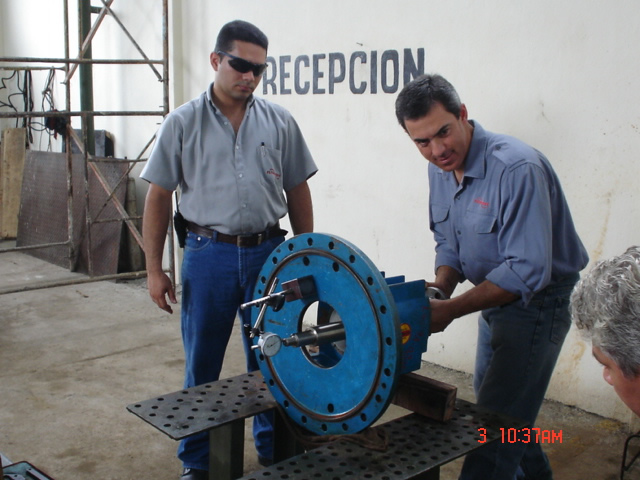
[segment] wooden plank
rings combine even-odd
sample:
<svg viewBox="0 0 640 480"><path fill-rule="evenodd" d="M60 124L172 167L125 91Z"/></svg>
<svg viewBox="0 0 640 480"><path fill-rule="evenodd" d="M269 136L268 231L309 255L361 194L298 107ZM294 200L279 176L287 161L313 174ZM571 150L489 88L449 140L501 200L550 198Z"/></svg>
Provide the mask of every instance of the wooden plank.
<svg viewBox="0 0 640 480"><path fill-rule="evenodd" d="M5 238L16 238L18 227L18 217L20 209L20 203L24 164L26 153L26 129L22 128L5 129L2 133L2 166L1 170L2 190L2 200L1 207L2 211L0 227L0 237Z"/></svg>
<svg viewBox="0 0 640 480"><path fill-rule="evenodd" d="M400 376L398 379L398 384L395 396L392 400L393 404L400 406L428 418L439 421L448 421L452 417L454 410L457 391L457 387L414 373L409 373Z"/></svg>

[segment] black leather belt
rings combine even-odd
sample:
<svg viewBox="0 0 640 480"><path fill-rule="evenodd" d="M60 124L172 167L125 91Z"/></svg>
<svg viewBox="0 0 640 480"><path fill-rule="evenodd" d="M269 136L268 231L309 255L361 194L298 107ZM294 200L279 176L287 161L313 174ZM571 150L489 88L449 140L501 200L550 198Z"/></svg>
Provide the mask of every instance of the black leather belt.
<svg viewBox="0 0 640 480"><path fill-rule="evenodd" d="M233 235L224 234L216 230L201 226L192 222L187 222L187 226L188 230L198 235L213 239L219 242L233 244L239 247L251 247L256 246L271 238L286 235L287 231L280 228L279 223L262 232L253 234Z"/></svg>

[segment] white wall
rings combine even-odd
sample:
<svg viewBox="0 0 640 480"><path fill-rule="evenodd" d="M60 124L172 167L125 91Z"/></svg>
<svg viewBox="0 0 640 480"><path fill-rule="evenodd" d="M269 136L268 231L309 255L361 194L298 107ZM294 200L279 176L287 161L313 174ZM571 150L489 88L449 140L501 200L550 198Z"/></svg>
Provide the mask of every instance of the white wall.
<svg viewBox="0 0 640 480"><path fill-rule="evenodd" d="M207 59L220 26L236 17L256 23L271 39L269 55L277 59L290 55L289 78L284 82L292 94L268 93L264 96L287 107L299 121L321 171L310 182L315 204L317 230L342 236L365 251L380 269L392 274L405 274L408 279L432 279L434 242L428 228L426 163L395 121L394 103L397 93L384 93L378 77L378 93L351 94L348 79L335 85L334 94L328 94L329 53L343 53L348 61L353 52L383 52L424 49L426 72L440 72L456 86L472 117L489 130L515 135L546 153L561 178L579 231L593 261L620 253L630 245L639 243L640 212L636 182L640 172L635 156L640 152L639 84L640 62L637 52L639 11L635 0L608 2L603 0L514 2L504 0L470 1L379 0L323 1L265 0L222 1L171 1L172 104L178 105L198 95L214 77ZM547 396L602 415L628 421L632 416L601 377L601 369L590 355L590 347L573 329L568 337ZM444 333L432 336L425 359L459 370L472 371L476 326L475 316L458 320ZM139 18L134 30L138 42L160 46L159 0L115 1L113 7L122 18ZM21 19L11 31L3 31L4 55L24 55L25 43L12 41L14 36L28 37L29 55L45 56L31 26L47 20L33 4L54 4L52 0L29 1L29 23ZM95 92L110 109L118 109L134 83L149 86L136 100L157 102L152 80L143 81L125 71ZM323 76L317 81L326 94L295 94L293 62L299 55L327 55L318 63ZM118 155L135 156L150 127L137 122L125 126L109 125L117 134ZM109 42L94 49L94 58L107 51L117 56L126 54L125 42ZM2 0L1 15L25 15L22 0ZM367 64L356 68L356 83L369 80L370 56ZM311 80L311 69L303 69L302 80Z"/></svg>

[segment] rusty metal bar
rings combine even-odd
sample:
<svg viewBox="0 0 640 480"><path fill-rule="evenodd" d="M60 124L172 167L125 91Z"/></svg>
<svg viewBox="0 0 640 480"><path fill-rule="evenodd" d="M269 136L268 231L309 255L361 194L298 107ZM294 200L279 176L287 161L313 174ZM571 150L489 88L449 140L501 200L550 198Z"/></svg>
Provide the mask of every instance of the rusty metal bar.
<svg viewBox="0 0 640 480"><path fill-rule="evenodd" d="M102 9L98 17L86 36L83 33L80 38L83 41L78 55L78 59L83 59L85 54L90 48L91 42L95 34L106 14L106 10ZM62 83L67 83L71 78L77 68L77 63L70 70ZM91 10L90 0L86 5L88 9L86 14L90 16ZM82 9L82 2L85 0L79 0L79 9ZM82 14L79 17L79 23L82 24ZM109 6L113 1L114 0L109 0Z"/></svg>
<svg viewBox="0 0 640 480"><path fill-rule="evenodd" d="M69 244L69 241L52 243L45 244L15 247L3 249L0 249L0 253L18 252L23 251L33 250L51 247L56 246L65 246Z"/></svg>
<svg viewBox="0 0 640 480"><path fill-rule="evenodd" d="M92 219L90 209L89 194L90 190L89 181L89 154L86 148L83 148L84 161L82 163L84 185L85 211L85 221L86 227L85 236L87 240L87 259L88 273L92 278L94 275L92 253L91 229L92 223ZM87 146L88 138L88 126L85 124L82 125L83 145ZM68 131L71 136L77 141L77 137L73 129L69 128ZM67 150L71 150L70 145Z"/></svg>
<svg viewBox="0 0 640 480"><path fill-rule="evenodd" d="M49 58L27 57L0 57L0 62L7 61L29 63L42 63L85 64L139 64L143 65L150 64L164 65L164 60L160 59L151 60L151 59L144 60L136 59L82 59L60 58ZM7 70L15 69L12 67L6 67ZM17 66L17 68L28 68L23 66Z"/></svg>
<svg viewBox="0 0 640 480"><path fill-rule="evenodd" d="M53 67L49 66L45 67L34 67L28 66L20 67L22 66L5 67L1 67L0 65L0 70L13 71L28 71L53 70L57 70L64 71L64 67Z"/></svg>
<svg viewBox="0 0 640 480"><path fill-rule="evenodd" d="M55 287L71 285L90 283L101 281L117 280L122 279L133 279L146 278L147 272L143 270L143 271L132 272L91 277L81 276L72 278L46 282L42 282L33 284L10 287L0 289L0 295L9 294Z"/></svg>
<svg viewBox="0 0 640 480"><path fill-rule="evenodd" d="M154 142L156 138L156 134L155 133L152 137L143 148L136 158L135 162L136 161L141 161L144 154L153 143Z"/></svg>
<svg viewBox="0 0 640 480"><path fill-rule="evenodd" d="M121 222L122 218L118 217L116 218L104 219L98 220L94 220L94 224L106 223L110 223ZM140 215L136 216L127 217L133 220L141 220L142 216Z"/></svg>
<svg viewBox="0 0 640 480"><path fill-rule="evenodd" d="M105 191L109 196L99 213L95 216L98 217L103 210L107 202L111 200L134 237L136 241L141 248L143 247L143 241L142 236L138 230L136 225L132 222L125 208L118 199L114 197L115 191L122 181L122 176L117 186L112 189L100 170L89 159L89 157L79 141L79 139L72 129L70 132L79 149L81 149L85 155L85 163L94 173ZM89 222L89 217L88 206L87 209L87 236L93 221ZM86 189L88 194L88 177L87 179ZM131 165L129 171L130 171L133 165ZM88 169L85 169L88 173Z"/></svg>
<svg viewBox="0 0 640 480"><path fill-rule="evenodd" d="M146 161L148 159L130 159L126 158L104 157L92 157L92 162L97 163L138 163Z"/></svg>
<svg viewBox="0 0 640 480"><path fill-rule="evenodd" d="M138 244L143 248L143 241L142 236L138 230L136 226L131 220L127 213L125 208L118 199L112 196L111 199L113 203L118 211L122 216L122 220L124 220L135 239ZM89 163L89 165L93 171L100 182L107 192L109 187L108 183L100 171L93 163Z"/></svg>
<svg viewBox="0 0 640 480"><path fill-rule="evenodd" d="M71 148L67 148L66 156L67 190L67 213L68 253L69 270L72 271L76 261L76 250L73 243L74 233L73 206L73 176L72 178L73 166L72 153ZM69 22L68 24L69 15L68 0L64 0L64 30L65 34L64 43L64 49L65 57L69 57L70 53L69 30ZM65 82L65 107L66 111L71 111L71 85ZM65 145L71 145L69 133L72 129L69 121L65 133ZM69 63L64 66L65 71L68 76L69 70Z"/></svg>
<svg viewBox="0 0 640 480"><path fill-rule="evenodd" d="M163 42L163 57L164 61L163 66L163 103L164 109L163 113L165 117L169 112L169 60L168 40L169 36L168 21L168 0L163 0L162 30ZM170 272L169 277L175 289L176 282L175 273L176 269L175 260L175 247L174 236L173 215L170 214L168 241L169 268Z"/></svg>
<svg viewBox="0 0 640 480"><path fill-rule="evenodd" d="M148 57L140 47L124 25L122 23L115 13L110 9L110 5L113 0L109 0L109 4L109 6L105 0L102 0L104 7L111 16L122 29L131 42L145 60L149 61ZM150 62L149 66L155 74L159 81L162 81L162 77L155 67Z"/></svg>
<svg viewBox="0 0 640 480"><path fill-rule="evenodd" d="M60 117L83 116L91 115L92 116L159 116L164 114L163 111L68 111L66 112L28 112L0 113L0 118L18 118L41 117L47 116L48 117Z"/></svg>

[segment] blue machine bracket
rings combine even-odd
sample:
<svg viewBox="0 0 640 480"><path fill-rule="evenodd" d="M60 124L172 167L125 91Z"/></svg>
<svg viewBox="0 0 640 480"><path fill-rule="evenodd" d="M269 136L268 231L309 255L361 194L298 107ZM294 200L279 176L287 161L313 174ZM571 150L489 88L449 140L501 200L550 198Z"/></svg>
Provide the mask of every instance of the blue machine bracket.
<svg viewBox="0 0 640 480"><path fill-rule="evenodd" d="M393 398L398 376L420 368L421 354L426 351L430 325L430 310L424 280L405 282L403 277L385 278L366 255L352 244L336 236L314 233L295 236L274 250L260 272L253 301L242 307L256 306L252 313L254 346L265 381L276 400L293 420L306 429L317 434L356 433L368 427L382 415Z"/></svg>

